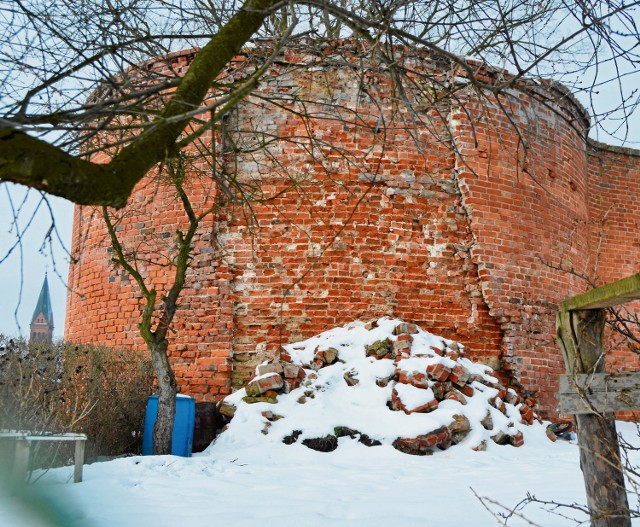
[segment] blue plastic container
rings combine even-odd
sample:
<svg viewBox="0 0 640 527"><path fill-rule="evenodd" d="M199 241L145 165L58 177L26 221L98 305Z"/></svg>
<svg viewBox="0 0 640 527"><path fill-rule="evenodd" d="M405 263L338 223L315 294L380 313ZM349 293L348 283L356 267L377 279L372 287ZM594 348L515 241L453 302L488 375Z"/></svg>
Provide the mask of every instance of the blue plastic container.
<svg viewBox="0 0 640 527"><path fill-rule="evenodd" d="M176 399L176 409L174 425L172 437L172 448L171 453L176 456L191 457L194 430L195 414L195 399L186 396L178 395ZM158 409L158 395L149 396L145 417L143 434L142 455L153 455L153 429L156 421Z"/></svg>

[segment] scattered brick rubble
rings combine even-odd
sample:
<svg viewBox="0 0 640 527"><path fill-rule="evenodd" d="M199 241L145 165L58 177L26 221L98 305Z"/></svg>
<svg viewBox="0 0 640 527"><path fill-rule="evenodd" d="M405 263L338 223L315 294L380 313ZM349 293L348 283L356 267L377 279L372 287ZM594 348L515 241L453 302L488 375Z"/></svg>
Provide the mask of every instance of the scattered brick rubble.
<svg viewBox="0 0 640 527"><path fill-rule="evenodd" d="M395 327L392 337L378 340L365 347L365 354L374 361L391 360L396 368L390 376L377 378L376 384L381 387L391 386L391 397L387 404L389 410L406 414L436 412L443 401L457 401L463 410L471 398L482 392L489 393L488 404L505 416L509 426L494 430L494 420L490 412L479 422L494 443L519 447L525 443L523 433L514 426L515 422L531 426L536 420L541 422L535 411L535 401L531 398L525 399L514 390L504 386L492 375L490 367L484 366L472 373L469 369L474 364L464 359L464 349L455 342L442 340L442 347L431 346L429 350L413 353L412 348L413 336L423 331L414 324L400 322ZM315 397L320 386L315 383L319 370L340 362L340 351L331 346L324 349L317 347L311 361L300 364L293 363L287 349L279 359L264 363L257 368L256 375L246 386L242 403L272 403L273 410L263 411L264 427L261 433L268 434L272 423L283 418L277 411L278 398L290 393L301 404ZM402 452L414 455L429 455L438 450L444 450L465 440L473 429L471 423L461 410L449 424L413 437L397 437L392 443L393 447ZM381 445L380 441L347 426L340 426L327 436L303 439L301 443L312 449L327 452L338 448L338 437L350 437L368 446ZM221 414L231 421L236 411L236 405L224 400L218 408ZM348 368L342 376L348 387L358 386L358 371ZM291 433L283 438L283 443L290 444L297 442L302 433L293 426ZM471 447L475 450L486 450L486 439ZM376 327L378 322L373 321L364 326L367 330ZM548 429L547 434L551 440L556 440L553 432ZM425 357L429 365L423 367Z"/></svg>

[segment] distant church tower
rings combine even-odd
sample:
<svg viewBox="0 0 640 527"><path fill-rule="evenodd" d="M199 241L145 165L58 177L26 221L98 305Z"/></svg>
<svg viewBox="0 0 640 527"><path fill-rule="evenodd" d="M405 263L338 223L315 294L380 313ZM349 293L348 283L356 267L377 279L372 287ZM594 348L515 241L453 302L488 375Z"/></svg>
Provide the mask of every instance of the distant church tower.
<svg viewBox="0 0 640 527"><path fill-rule="evenodd" d="M50 344L52 340L54 324L53 323L53 314L47 276L46 273L37 304L35 308L30 326L30 342L40 342Z"/></svg>

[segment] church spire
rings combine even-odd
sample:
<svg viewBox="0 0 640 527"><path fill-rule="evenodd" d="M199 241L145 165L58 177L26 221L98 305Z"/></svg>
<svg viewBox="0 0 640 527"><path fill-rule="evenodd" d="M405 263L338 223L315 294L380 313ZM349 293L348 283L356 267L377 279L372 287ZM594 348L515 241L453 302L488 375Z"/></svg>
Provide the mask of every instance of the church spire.
<svg viewBox="0 0 640 527"><path fill-rule="evenodd" d="M47 275L46 273L36 307L33 314L30 329L30 340L33 342L37 341L42 342L51 343L52 339L54 326L53 321L53 313Z"/></svg>

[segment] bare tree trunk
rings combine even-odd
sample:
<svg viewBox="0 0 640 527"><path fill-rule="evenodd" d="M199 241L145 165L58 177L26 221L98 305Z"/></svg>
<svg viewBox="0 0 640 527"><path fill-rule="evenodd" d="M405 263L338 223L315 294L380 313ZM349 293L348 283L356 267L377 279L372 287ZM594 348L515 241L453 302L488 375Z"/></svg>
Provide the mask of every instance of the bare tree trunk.
<svg viewBox="0 0 640 527"><path fill-rule="evenodd" d="M171 454L173 429L174 423L176 405L177 385L174 373L169 363L167 352L168 345L165 339L160 344L156 344L150 347L154 370L157 376L159 390L157 418L155 424L153 432L154 454L159 455Z"/></svg>
<svg viewBox="0 0 640 527"><path fill-rule="evenodd" d="M182 186L182 181L186 173L182 159L178 158L176 165L168 164L169 173L189 220L189 229L184 233L179 229L176 234L176 239L179 250L175 258L175 273L173 283L167 293L161 296L160 312L155 331L153 329L158 297L156 290L148 287L143 276L135 265L135 257L130 261L117 237L115 229L107 208L103 206L103 216L115 254L115 261L133 277L145 299L145 303L138 329L150 352L154 371L157 378L159 391L157 415L153 433L154 454L159 455L171 454L176 405L177 383L168 355L169 342L166 337L178 307L177 301L183 289L192 251L192 242L202 219L213 211L215 207L207 209L199 216L195 214L188 196Z"/></svg>

